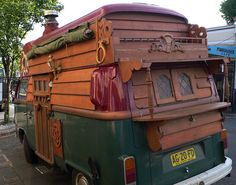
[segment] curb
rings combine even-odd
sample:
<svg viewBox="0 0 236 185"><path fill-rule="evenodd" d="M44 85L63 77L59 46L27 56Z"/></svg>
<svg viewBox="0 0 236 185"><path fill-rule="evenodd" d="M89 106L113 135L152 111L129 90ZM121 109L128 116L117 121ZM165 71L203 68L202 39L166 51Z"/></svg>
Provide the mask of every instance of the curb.
<svg viewBox="0 0 236 185"><path fill-rule="evenodd" d="M13 135L11 134L16 133L16 125L13 123L8 123L4 125L0 125L0 138L3 137L10 135Z"/></svg>

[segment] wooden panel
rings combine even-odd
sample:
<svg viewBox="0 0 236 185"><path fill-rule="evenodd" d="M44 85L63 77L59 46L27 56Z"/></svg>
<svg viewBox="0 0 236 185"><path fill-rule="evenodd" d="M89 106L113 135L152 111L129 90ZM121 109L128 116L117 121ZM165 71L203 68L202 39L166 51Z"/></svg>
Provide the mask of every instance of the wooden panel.
<svg viewBox="0 0 236 185"><path fill-rule="evenodd" d="M212 123L209 124L194 128L186 130L173 134L162 137L160 141L161 145L163 150L189 142L197 140L219 132L222 130L222 126L220 121Z"/></svg>
<svg viewBox="0 0 236 185"><path fill-rule="evenodd" d="M71 107L85 109L94 110L95 108L93 104L91 103L90 96L79 96L69 95L71 96L63 95L52 95L51 100L51 104L56 105L66 106Z"/></svg>
<svg viewBox="0 0 236 185"><path fill-rule="evenodd" d="M204 98L212 96L212 92L211 88L205 88L197 90L197 97L200 98Z"/></svg>
<svg viewBox="0 0 236 185"><path fill-rule="evenodd" d="M112 22L113 29L116 30L116 29L121 30L140 30L142 31L147 30L147 31L151 30L156 31L160 31L165 30L165 32L186 32L188 29L188 25L186 24L171 23L161 22L157 22L139 21L135 21L129 20L131 21L120 20L116 20Z"/></svg>
<svg viewBox="0 0 236 185"><path fill-rule="evenodd" d="M52 90L52 94L59 94L76 95L90 95L90 82L77 82L75 83L65 83L53 84Z"/></svg>
<svg viewBox="0 0 236 185"><path fill-rule="evenodd" d="M134 98L135 99L139 99L148 98L148 86L146 85L140 85L136 86L133 86Z"/></svg>
<svg viewBox="0 0 236 185"><path fill-rule="evenodd" d="M149 107L148 106L148 98L143 98L145 99L138 99L135 101L136 107L140 109L145 108Z"/></svg>
<svg viewBox="0 0 236 185"><path fill-rule="evenodd" d="M34 66L29 68L29 75L41 74L46 73L52 72L51 71L49 68L48 64L46 63L42 63L44 64L36 65Z"/></svg>
<svg viewBox="0 0 236 185"><path fill-rule="evenodd" d="M27 93L27 99L26 97L27 101L28 102L32 102L33 100L33 94L31 93Z"/></svg>
<svg viewBox="0 0 236 185"><path fill-rule="evenodd" d="M64 69L69 69L83 66L84 67L92 65L96 65L97 64L96 61L96 55L95 51L91 51L93 52L88 52L83 54L71 56L71 57L64 58L57 61L58 62L61 64L63 70Z"/></svg>
<svg viewBox="0 0 236 185"><path fill-rule="evenodd" d="M132 75L132 81L133 85L141 85L146 84L146 71L134 71Z"/></svg>
<svg viewBox="0 0 236 185"><path fill-rule="evenodd" d="M210 82L209 82L208 78L201 78L196 80L197 84L197 88L199 89L204 88L210 88L211 86Z"/></svg>
<svg viewBox="0 0 236 185"><path fill-rule="evenodd" d="M53 54L54 59L61 59L70 56L72 56L84 53L91 51L95 51L97 46L96 41L96 39L92 39L90 40L89 40L78 43L71 45L68 46L54 52L50 53L52 56ZM48 56L50 54L45 54L45 55L40 56L29 61L29 66L41 64L43 62L47 62L48 60ZM93 23L90 28L94 30L96 26Z"/></svg>
<svg viewBox="0 0 236 185"><path fill-rule="evenodd" d="M27 99L26 97L27 102L32 102L33 100L33 81L31 76L28 81L27 92Z"/></svg>
<svg viewBox="0 0 236 185"><path fill-rule="evenodd" d="M143 38L158 38L162 36L167 33L163 30L164 31L154 31L150 30L148 31L132 30L115 30L113 36L114 40L119 40L121 38L140 38L140 35ZM169 34L171 34L175 37L186 37L186 33L180 32L169 32ZM116 43L114 43L114 44L118 44ZM116 38L118 39L115 39ZM118 43L119 44L119 41Z"/></svg>
<svg viewBox="0 0 236 185"><path fill-rule="evenodd" d="M183 130L187 130L191 128L198 127L205 124L218 121L222 119L220 112L216 111L212 111L207 113L199 114L182 118L170 120L168 121L163 121L159 127L159 129L160 133L164 136L170 134L171 134L182 131Z"/></svg>
<svg viewBox="0 0 236 185"><path fill-rule="evenodd" d="M95 60L96 55L95 52L89 52L84 54L78 55L77 55L69 57L59 60L55 61L61 65L62 69L69 69L83 66L83 67L92 65L96 65L96 58ZM48 65L47 63L48 59L45 63L40 64L31 66L29 69L29 73L30 75L47 73L51 72L51 70Z"/></svg>
<svg viewBox="0 0 236 185"><path fill-rule="evenodd" d="M78 70L68 71L61 73L58 75L58 79L56 79L52 82L55 83L59 83L72 82L76 82L89 81L91 80L91 76L94 70L98 68L88 68L90 69L86 69Z"/></svg>
<svg viewBox="0 0 236 185"><path fill-rule="evenodd" d="M33 91L33 84L28 84L27 93L32 93Z"/></svg>

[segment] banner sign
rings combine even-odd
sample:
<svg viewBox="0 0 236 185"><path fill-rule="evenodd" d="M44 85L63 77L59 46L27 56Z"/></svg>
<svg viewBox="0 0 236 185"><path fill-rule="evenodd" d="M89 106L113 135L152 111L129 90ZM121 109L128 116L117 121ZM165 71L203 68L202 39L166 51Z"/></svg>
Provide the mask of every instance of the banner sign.
<svg viewBox="0 0 236 185"><path fill-rule="evenodd" d="M236 46L208 46L208 52L209 54L221 56L231 58L236 58Z"/></svg>

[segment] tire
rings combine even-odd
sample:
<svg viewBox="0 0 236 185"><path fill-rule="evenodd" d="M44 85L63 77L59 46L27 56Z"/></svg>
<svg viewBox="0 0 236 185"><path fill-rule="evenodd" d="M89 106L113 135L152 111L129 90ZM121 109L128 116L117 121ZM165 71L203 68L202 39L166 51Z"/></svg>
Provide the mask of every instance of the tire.
<svg viewBox="0 0 236 185"><path fill-rule="evenodd" d="M33 150L31 149L27 139L26 135L24 135L23 140L24 152L25 158L28 163L33 164L37 163L38 159L37 161L37 157Z"/></svg>
<svg viewBox="0 0 236 185"><path fill-rule="evenodd" d="M73 170L72 173L72 185L92 185L89 181L87 177L82 173L76 170Z"/></svg>

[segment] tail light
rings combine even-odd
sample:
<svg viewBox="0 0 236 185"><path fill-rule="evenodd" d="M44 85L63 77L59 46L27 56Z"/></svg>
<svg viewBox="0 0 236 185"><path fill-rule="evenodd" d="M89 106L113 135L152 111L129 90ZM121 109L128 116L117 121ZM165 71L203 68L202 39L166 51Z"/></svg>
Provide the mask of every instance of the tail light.
<svg viewBox="0 0 236 185"><path fill-rule="evenodd" d="M130 157L126 157L124 160L124 171L125 185L136 185L136 171L135 158L133 156L129 156Z"/></svg>
<svg viewBox="0 0 236 185"><path fill-rule="evenodd" d="M228 144L228 139L227 138L228 134L226 129L224 129L222 130L220 136L221 134L221 139L224 143L224 147L226 153L227 152Z"/></svg>

